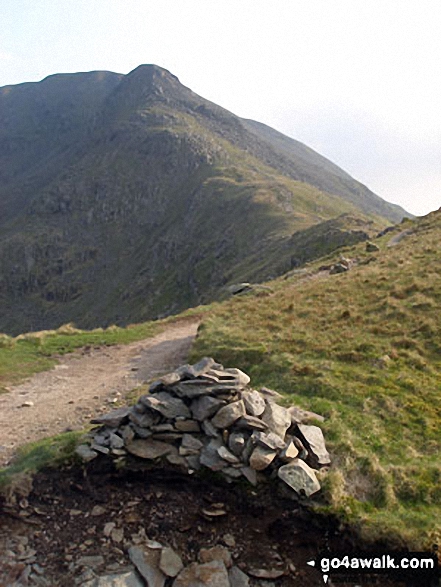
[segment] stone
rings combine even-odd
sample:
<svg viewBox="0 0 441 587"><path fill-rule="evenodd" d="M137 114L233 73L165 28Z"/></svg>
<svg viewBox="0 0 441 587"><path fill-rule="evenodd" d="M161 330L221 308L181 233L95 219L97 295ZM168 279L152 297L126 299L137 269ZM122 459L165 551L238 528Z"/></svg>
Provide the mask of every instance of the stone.
<svg viewBox="0 0 441 587"><path fill-rule="evenodd" d="M181 420L180 419L175 421L175 427L178 431L189 432L196 432L196 433L200 432L200 424L195 420L189 420L187 419Z"/></svg>
<svg viewBox="0 0 441 587"><path fill-rule="evenodd" d="M238 432L233 432L229 435L228 442L228 446L232 453L237 456L241 455L244 449L246 442L246 438L245 434Z"/></svg>
<svg viewBox="0 0 441 587"><path fill-rule="evenodd" d="M111 412L98 417L91 420L91 424L99 424L108 426L114 428L116 428L124 423L128 421L129 414L131 413L131 407L123 407L115 410Z"/></svg>
<svg viewBox="0 0 441 587"><path fill-rule="evenodd" d="M234 381L237 385L241 387L245 387L250 381L250 377L245 373L239 369L235 368L228 368L224 369L224 373L228 376L232 376ZM223 381L223 376L221 376L219 381Z"/></svg>
<svg viewBox="0 0 441 587"><path fill-rule="evenodd" d="M191 418L191 412L182 400L173 396L164 390L153 395L146 395L142 396L141 401L149 408L159 412L165 417L171 419L180 416L187 418Z"/></svg>
<svg viewBox="0 0 441 587"><path fill-rule="evenodd" d="M252 434L252 438L257 444L273 450L285 448L285 442L278 435L273 432L264 433L264 432L257 431Z"/></svg>
<svg viewBox="0 0 441 587"><path fill-rule="evenodd" d="M230 587L249 587L250 583L249 578L239 567L233 566L229 571L228 576L229 574Z"/></svg>
<svg viewBox="0 0 441 587"><path fill-rule="evenodd" d="M369 241L367 241L366 244L366 252L377 252L381 249L376 244Z"/></svg>
<svg viewBox="0 0 441 587"><path fill-rule="evenodd" d="M185 457L185 458L188 465L188 468L194 471L195 470L199 470L201 467L200 459L199 455L189 455Z"/></svg>
<svg viewBox="0 0 441 587"><path fill-rule="evenodd" d="M296 493L300 495L304 494L309 497L319 491L321 488L314 471L303 461L299 459L294 459L293 461L279 468L278 473L279 478L292 488Z"/></svg>
<svg viewBox="0 0 441 587"><path fill-rule="evenodd" d="M194 563L191 564L180 572L172 586L174 587L230 587L230 584L227 570L223 562L217 560L211 562L202 564Z"/></svg>
<svg viewBox="0 0 441 587"><path fill-rule="evenodd" d="M226 461L221 458L218 453L218 449L224 444L220 438L218 439L212 439L202 450L200 454L200 463L214 471L218 471L226 467L227 465Z"/></svg>
<svg viewBox="0 0 441 587"><path fill-rule="evenodd" d="M185 449L189 449L194 452L192 454L199 452L204 446L202 442L200 440L189 434L184 434L182 440L181 447Z"/></svg>
<svg viewBox="0 0 441 587"><path fill-rule="evenodd" d="M164 547L161 551L159 563L159 567L162 572L169 577L176 577L183 568L184 566L181 558L173 549L169 547Z"/></svg>
<svg viewBox="0 0 441 587"><path fill-rule="evenodd" d="M160 560L162 549L155 549L147 547L143 549L137 546L131 546L128 550L128 552L130 559L141 575L147 582L148 587L164 587L166 576L159 567Z"/></svg>
<svg viewBox="0 0 441 587"><path fill-rule="evenodd" d="M264 579L276 579L281 577L285 574L285 570L275 569L252 568L247 571L252 577Z"/></svg>
<svg viewBox="0 0 441 587"><path fill-rule="evenodd" d="M277 452L271 449L261 446L257 446L253 451L250 457L250 464L251 468L257 471L263 470L268 467L277 455Z"/></svg>
<svg viewBox="0 0 441 587"><path fill-rule="evenodd" d="M208 396L203 396L193 401L190 408L193 416L196 420L203 421L207 419L212 417L219 409L225 405L225 402L219 399Z"/></svg>
<svg viewBox="0 0 441 587"><path fill-rule="evenodd" d="M234 424L240 417L245 415L245 406L243 401L239 400L223 407L218 411L211 421L213 425L217 428L223 429L228 428Z"/></svg>
<svg viewBox="0 0 441 587"><path fill-rule="evenodd" d="M247 414L257 417L263 414L265 407L265 401L261 394L254 390L242 392L242 398L244 402Z"/></svg>
<svg viewBox="0 0 441 587"><path fill-rule="evenodd" d="M181 380L181 375L177 372L172 372L163 376L157 380L152 383L149 388L149 393L154 393L166 387L173 385Z"/></svg>
<svg viewBox="0 0 441 587"><path fill-rule="evenodd" d="M109 438L111 448L123 448L124 446L124 440L119 435L112 433Z"/></svg>
<svg viewBox="0 0 441 587"><path fill-rule="evenodd" d="M235 424L235 427L240 429L257 430L264 430L268 429L268 425L260 419L256 417L248 415L245 415L238 419Z"/></svg>
<svg viewBox="0 0 441 587"><path fill-rule="evenodd" d="M218 453L220 457L229 463L240 463L239 459L224 446L220 446L218 450Z"/></svg>
<svg viewBox="0 0 441 587"><path fill-rule="evenodd" d="M203 422L202 423L202 428L205 434L210 437L214 438L218 438L220 437L220 433L218 429L214 427L211 421L207 420Z"/></svg>
<svg viewBox="0 0 441 587"><path fill-rule="evenodd" d="M254 486L258 485L257 484L257 474L255 470L250 467L244 467L240 469L240 470L242 474L249 482L251 484Z"/></svg>
<svg viewBox="0 0 441 587"><path fill-rule="evenodd" d="M317 426L299 424L297 427L298 431L298 435L308 451L308 460L313 467L330 465L330 456L326 448L322 430Z"/></svg>
<svg viewBox="0 0 441 587"><path fill-rule="evenodd" d="M226 547L219 545L209 548L202 548L199 552L199 561L202 563L208 563L214 561L222 561L227 569L232 567L232 557L230 551Z"/></svg>
<svg viewBox="0 0 441 587"><path fill-rule="evenodd" d="M76 447L75 452L83 461L88 462L94 459L98 456L98 453L93 450L87 445L80 445Z"/></svg>
<svg viewBox="0 0 441 587"><path fill-rule="evenodd" d="M99 555L97 556L83 556L78 559L76 563L77 567L88 567L94 569L100 568L104 565L105 561L103 556Z"/></svg>
<svg viewBox="0 0 441 587"><path fill-rule="evenodd" d="M145 411L144 413L140 413L136 411L132 411L129 415L129 420L138 426L142 428L151 428L154 424L159 419L150 412Z"/></svg>
<svg viewBox="0 0 441 587"><path fill-rule="evenodd" d="M99 505L95 505L92 509L90 515L94 517L102 516L103 515L107 513L107 511L105 507Z"/></svg>
<svg viewBox="0 0 441 587"><path fill-rule="evenodd" d="M227 533L223 535L222 540L227 547L234 548L236 545L236 541L233 535L229 533Z"/></svg>
<svg viewBox="0 0 441 587"><path fill-rule="evenodd" d="M350 268L346 265L340 262L341 263L337 263L332 266L330 272L331 275L343 273L348 271L349 269Z"/></svg>
<svg viewBox="0 0 441 587"><path fill-rule="evenodd" d="M270 401L275 401L282 400L283 396L278 392L274 390L272 390L266 387L261 387L259 391L259 393L263 396L265 400Z"/></svg>
<svg viewBox="0 0 441 587"><path fill-rule="evenodd" d="M149 439L137 439L126 445L126 450L130 453L141 458L148 459L155 459L166 455L173 451L173 447L169 444L148 438Z"/></svg>
<svg viewBox="0 0 441 587"><path fill-rule="evenodd" d="M290 441L282 451L280 452L279 457L282 461L287 462L288 462L299 456L299 451L295 445L293 441Z"/></svg>
<svg viewBox="0 0 441 587"><path fill-rule="evenodd" d="M186 470L188 469L187 464L187 460L182 456L176 453L171 453L166 455L166 460L172 465L184 468Z"/></svg>
<svg viewBox="0 0 441 587"><path fill-rule="evenodd" d="M287 409L275 403L268 402L262 415L262 419L267 425L270 431L274 432L276 434L283 440L284 440L286 432L291 425L291 417Z"/></svg>
<svg viewBox="0 0 441 587"><path fill-rule="evenodd" d="M222 474L228 478L235 479L239 479L242 475L241 470L238 468L231 467L227 467L223 469L222 470Z"/></svg>
<svg viewBox="0 0 441 587"><path fill-rule="evenodd" d="M203 375L209 371L213 367L217 365L214 359L210 357L204 357L199 361L195 364L191 366L191 372L193 377L199 377Z"/></svg>
<svg viewBox="0 0 441 587"><path fill-rule="evenodd" d="M83 584L84 587L144 587L144 582L137 576L136 572L126 572L118 574L107 575L99 577L88 582Z"/></svg>
<svg viewBox="0 0 441 587"><path fill-rule="evenodd" d="M300 408L295 406L291 406L288 410L291 416L291 420L293 424L302 424L307 423L312 420L316 420L322 422L326 419L322 416L313 412L306 410Z"/></svg>

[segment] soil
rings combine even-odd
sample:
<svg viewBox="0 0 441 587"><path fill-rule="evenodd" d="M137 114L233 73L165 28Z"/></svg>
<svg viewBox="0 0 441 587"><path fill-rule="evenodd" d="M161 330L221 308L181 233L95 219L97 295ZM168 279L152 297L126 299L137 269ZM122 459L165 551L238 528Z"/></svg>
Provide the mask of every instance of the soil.
<svg viewBox="0 0 441 587"><path fill-rule="evenodd" d="M17 446L69 430L81 429L97 414L108 411L112 405L124 400L127 393L156 376L172 370L185 362L200 323L193 319L170 325L165 331L149 339L125 345L85 348L59 358L59 362L52 370L36 374L23 384L10 388L9 392L0 396L0 467L6 465L13 455Z"/></svg>

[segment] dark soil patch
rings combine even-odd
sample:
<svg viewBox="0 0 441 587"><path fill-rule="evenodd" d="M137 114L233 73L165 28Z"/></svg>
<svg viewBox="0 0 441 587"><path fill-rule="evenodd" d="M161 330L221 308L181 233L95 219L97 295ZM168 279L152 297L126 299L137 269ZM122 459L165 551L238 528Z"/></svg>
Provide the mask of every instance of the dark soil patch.
<svg viewBox="0 0 441 587"><path fill-rule="evenodd" d="M224 543L226 534L234 537L235 546L228 546L235 561L245 572L252 568L275 568L285 570L286 574L273 582L257 581L251 585L274 585L278 587L313 587L324 584L321 573L306 564L327 548L352 553L356 546L354 537L331 521L312 515L300 503L275 495L274 488L266 487L256 492L211 478L203 479L157 470L115 471L106 459L93 461L85 470L78 467L62 470L46 470L36 475L32 493L13 507L4 505L0 512L0 545L5 553L13 550L15 558L7 554L0 555L0 585L19 585L13 582L32 564L41 566L41 574L51 587L71 587L80 583L84 568L77 563L82 556L103 556L104 562L95 571L100 574L128 565L127 548L145 536L174 548L181 556L185 564L195 561L201 548ZM210 519L203 512L214 508L225 510L226 515ZM401 587L405 583L389 582L381 577L374 585ZM109 535L109 523L122 532ZM337 584L354 587L355 582Z"/></svg>

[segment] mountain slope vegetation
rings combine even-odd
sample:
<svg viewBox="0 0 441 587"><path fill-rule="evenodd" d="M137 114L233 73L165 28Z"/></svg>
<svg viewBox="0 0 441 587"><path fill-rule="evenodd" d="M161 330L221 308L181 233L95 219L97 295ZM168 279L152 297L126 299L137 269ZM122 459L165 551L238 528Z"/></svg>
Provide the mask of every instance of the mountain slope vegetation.
<svg viewBox="0 0 441 587"><path fill-rule="evenodd" d="M360 240L406 215L401 208L388 204L313 150L259 123L244 120L194 94L166 70L153 66L141 66L126 76L108 72L56 75L37 83L0 88L0 330L11 333L52 328L71 321L84 328L134 322L169 314L217 298L221 289L237 280L259 281L273 277L336 246ZM322 239L332 220L337 239ZM315 226L327 249L313 245Z"/></svg>
<svg viewBox="0 0 441 587"><path fill-rule="evenodd" d="M441 388L441 348L438 334L441 328L441 263L438 252L441 235L441 212L435 212L415 222L407 222L375 241L380 250L369 254L361 243L338 251L355 264L345 273L332 275L323 268L340 259L336 254L306 266L307 272L292 272L270 283L272 290L236 297L213 308L202 324L193 353L194 359L209 353L224 364L235 365L249 373L255 386L264 385L284 392L287 401L323 415L326 419L322 427L333 458L330 474L324 479L328 510L358 526L363 535L369 538L395 538L398 543L429 548L441 539L441 410L439 401Z"/></svg>

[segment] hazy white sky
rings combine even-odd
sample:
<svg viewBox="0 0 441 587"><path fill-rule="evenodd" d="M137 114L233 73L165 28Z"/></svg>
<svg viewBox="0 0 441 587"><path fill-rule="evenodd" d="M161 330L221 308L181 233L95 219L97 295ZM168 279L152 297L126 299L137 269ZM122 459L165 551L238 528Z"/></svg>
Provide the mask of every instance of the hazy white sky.
<svg viewBox="0 0 441 587"><path fill-rule="evenodd" d="M0 86L38 80L57 72L105 70L127 73L142 63L154 63L168 69L194 91L239 115L264 122L316 149L387 200L400 204L413 214L424 214L441 206L441 0L33 0L0 0Z"/></svg>

